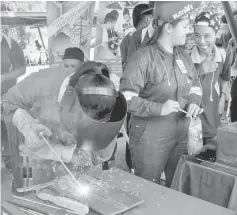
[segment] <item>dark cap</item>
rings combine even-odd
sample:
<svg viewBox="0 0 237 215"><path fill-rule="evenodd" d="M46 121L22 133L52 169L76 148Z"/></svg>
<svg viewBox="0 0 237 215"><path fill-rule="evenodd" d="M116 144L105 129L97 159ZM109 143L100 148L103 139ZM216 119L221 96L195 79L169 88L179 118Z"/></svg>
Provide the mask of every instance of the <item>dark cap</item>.
<svg viewBox="0 0 237 215"><path fill-rule="evenodd" d="M156 2L152 1L149 1L149 4L147 9L141 12L142 15L152 15L153 13L154 3Z"/></svg>
<svg viewBox="0 0 237 215"><path fill-rule="evenodd" d="M176 20L184 17L197 8L201 3L201 1L156 1L154 7L154 11L153 13L154 19L160 19L165 22L172 22Z"/></svg>
<svg viewBox="0 0 237 215"><path fill-rule="evenodd" d="M147 15L151 15L153 10L153 8L150 8L148 4L139 4L135 6L133 10L133 24L135 28L136 28L138 24L142 18L142 16Z"/></svg>
<svg viewBox="0 0 237 215"><path fill-rule="evenodd" d="M76 47L72 47L65 49L64 56L63 55L63 60L66 59L76 59L81 61L84 62L84 52L80 49Z"/></svg>

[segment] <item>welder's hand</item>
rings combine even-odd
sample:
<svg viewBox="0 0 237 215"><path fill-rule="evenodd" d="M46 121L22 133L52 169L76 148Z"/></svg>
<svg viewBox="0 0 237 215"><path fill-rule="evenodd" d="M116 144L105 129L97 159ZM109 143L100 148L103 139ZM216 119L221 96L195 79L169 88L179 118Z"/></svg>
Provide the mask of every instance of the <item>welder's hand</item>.
<svg viewBox="0 0 237 215"><path fill-rule="evenodd" d="M180 108L180 106L179 102L172 100L168 100L162 105L161 116L163 116L168 115L172 113L173 112L178 112Z"/></svg>
<svg viewBox="0 0 237 215"><path fill-rule="evenodd" d="M91 153L82 149L76 149L72 158L71 162L76 165L81 166L79 165L84 166L92 166L92 157Z"/></svg>
<svg viewBox="0 0 237 215"><path fill-rule="evenodd" d="M202 62L201 65L202 68L205 74L207 73L214 72L218 66L219 65L215 62L206 60Z"/></svg>
<svg viewBox="0 0 237 215"><path fill-rule="evenodd" d="M27 110L23 109L17 109L14 114L12 119L13 123L18 129L25 137L25 144L29 147L37 148L43 145L45 145L44 144L43 140L39 137L39 133L43 133L44 136L48 137L52 136L52 134L51 130L47 127L41 124L29 114Z"/></svg>
<svg viewBox="0 0 237 215"><path fill-rule="evenodd" d="M26 146L34 148L38 148L44 145L46 145L45 144L44 140L40 137L39 138L39 133L42 133L45 137L49 137L53 135L52 134L51 130L47 127L39 123L33 123L29 126L31 127L23 133L25 137L25 142Z"/></svg>
<svg viewBox="0 0 237 215"><path fill-rule="evenodd" d="M196 104L190 104L188 108L188 110L186 116L187 117L191 117L195 119L197 116L201 114L204 110L201 108Z"/></svg>

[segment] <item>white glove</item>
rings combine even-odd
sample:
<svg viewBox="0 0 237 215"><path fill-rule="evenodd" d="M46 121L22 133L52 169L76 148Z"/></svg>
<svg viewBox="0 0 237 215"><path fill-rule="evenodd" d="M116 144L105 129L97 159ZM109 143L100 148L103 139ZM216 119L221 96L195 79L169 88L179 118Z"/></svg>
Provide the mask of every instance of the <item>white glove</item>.
<svg viewBox="0 0 237 215"><path fill-rule="evenodd" d="M25 137L25 144L29 147L37 148L40 147L45 144L44 140L41 139L38 135L39 132L41 132L46 136L48 137L52 135L52 133L50 129L43 125L37 122L26 110L22 109L17 109L14 114L12 120L14 124L18 129Z"/></svg>

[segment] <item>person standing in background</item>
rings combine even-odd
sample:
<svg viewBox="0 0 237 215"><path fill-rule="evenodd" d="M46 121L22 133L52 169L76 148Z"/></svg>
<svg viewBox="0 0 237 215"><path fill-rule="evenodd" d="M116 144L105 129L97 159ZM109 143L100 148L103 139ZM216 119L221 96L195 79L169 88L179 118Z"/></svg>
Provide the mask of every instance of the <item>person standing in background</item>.
<svg viewBox="0 0 237 215"><path fill-rule="evenodd" d="M233 72L237 70L237 49L235 44L235 50L231 50L231 44L229 44L232 37L232 36L228 22L225 15L224 14L221 18L221 27L216 36L216 46L226 49L227 55L228 55L232 54L229 52L233 52L233 60L231 64ZM237 79L236 77L232 84L230 92L231 96L231 104L230 109L231 121L233 122L237 121ZM234 12L233 10L233 15L237 23L237 10L235 10Z"/></svg>
<svg viewBox="0 0 237 215"><path fill-rule="evenodd" d="M1 96L8 92L8 90L16 84L19 77L26 73L26 64L24 55L22 50L20 46L17 42L6 35L2 33L1 36L1 90ZM8 162L9 156L9 151L7 134L5 122L1 119L1 129L2 157L4 161L4 162ZM1 107L1 111L2 113L2 109Z"/></svg>
<svg viewBox="0 0 237 215"><path fill-rule="evenodd" d="M191 52L191 57L193 61L197 71L202 86L203 94L201 106L204 110L203 114L200 117L202 121L203 137L205 148L209 148L212 149L216 147L217 141L217 130L220 123L220 116L223 112L228 88L228 82L230 79L230 68L232 59L230 59L230 55L226 55L226 51L222 48L218 48L215 44L216 38L216 33L219 29L218 20L218 15L211 12L202 12L195 18L194 27L194 37L196 45L193 48Z"/></svg>
<svg viewBox="0 0 237 215"><path fill-rule="evenodd" d="M63 67L69 70L71 75L72 74L75 72L80 68L84 61L84 52L80 49L76 47L72 47L65 49L65 50L63 58Z"/></svg>
<svg viewBox="0 0 237 215"><path fill-rule="evenodd" d="M122 65L124 70L125 66L125 65L127 61L138 49L141 45L146 43L149 39L151 36L153 32L147 30L143 31L152 21L152 14L153 8L149 7L149 5L147 4L139 4L134 7L133 14L133 24L136 30L126 35L123 39L120 45L121 56L122 58Z"/></svg>
<svg viewBox="0 0 237 215"><path fill-rule="evenodd" d="M16 84L18 78L24 74L26 73L26 64L24 54L19 44L14 40L2 33L1 38L1 54L2 52L1 59L1 95L5 94L10 88Z"/></svg>
<svg viewBox="0 0 237 215"><path fill-rule="evenodd" d="M126 35L123 39L120 45L120 50L122 59L122 63L123 71L125 70L125 66L127 61L138 49L142 44L146 44L153 32L152 33L146 30L148 25L152 22L152 15L153 7L151 7L147 4L139 4L134 7L133 14L133 23L136 30ZM128 144L127 142L126 147L126 157L127 163L130 169L132 169L131 161L131 157ZM126 125L126 129L128 136L129 134L129 125L131 114L127 113Z"/></svg>
<svg viewBox="0 0 237 215"><path fill-rule="evenodd" d="M230 29L225 15L222 15L221 20L221 24L220 28L217 33L216 36L216 46L221 47L225 49L227 49L227 48L229 41L232 37ZM235 18L237 22L237 10L233 12L233 15Z"/></svg>

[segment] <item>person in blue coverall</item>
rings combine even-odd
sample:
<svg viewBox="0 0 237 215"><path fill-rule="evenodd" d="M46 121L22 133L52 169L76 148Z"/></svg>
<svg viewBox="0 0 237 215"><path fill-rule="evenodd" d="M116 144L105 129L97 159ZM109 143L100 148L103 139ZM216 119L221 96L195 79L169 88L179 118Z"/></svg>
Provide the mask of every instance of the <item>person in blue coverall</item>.
<svg viewBox="0 0 237 215"><path fill-rule="evenodd" d="M203 111L200 107L202 93L195 68L189 55L182 49L178 46L184 45L189 28L189 20L186 15L200 4L200 2L155 2L153 19L158 20L159 25L149 43L149 45L139 49L128 61L121 79L120 90L124 95L128 104L128 112L132 114L129 130L129 145L131 154L132 164L136 175L151 181L158 183L162 172L165 171L166 179L166 186L170 187L177 164L181 155L187 153L188 129L190 121L190 117L195 117ZM187 110L187 115L180 111L180 109Z"/></svg>

